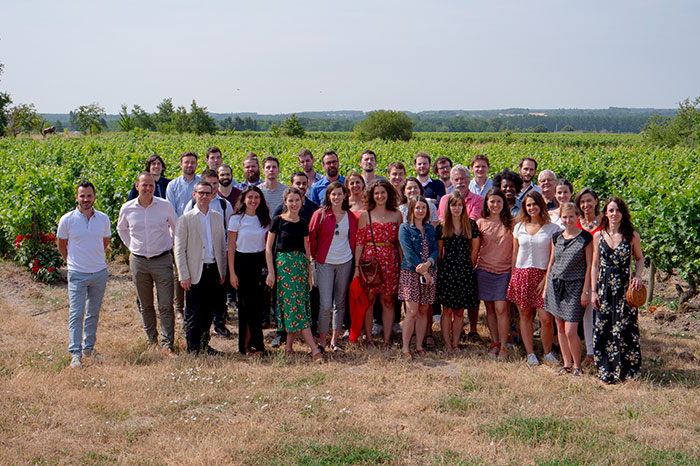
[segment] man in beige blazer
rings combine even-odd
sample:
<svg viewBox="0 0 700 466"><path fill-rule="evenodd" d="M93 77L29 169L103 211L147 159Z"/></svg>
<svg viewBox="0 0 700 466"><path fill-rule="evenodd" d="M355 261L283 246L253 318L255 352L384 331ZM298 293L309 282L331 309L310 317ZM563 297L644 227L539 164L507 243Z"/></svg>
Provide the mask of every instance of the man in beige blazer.
<svg viewBox="0 0 700 466"><path fill-rule="evenodd" d="M188 352L199 354L203 352L214 355L224 354L209 347L209 329L212 323L213 311L216 305L217 286L224 283L227 263L226 241L222 214L208 207L215 194L211 183L199 181L194 187L193 195L196 205L178 219L176 227L174 250L180 284L186 292L185 325L185 334Z"/></svg>

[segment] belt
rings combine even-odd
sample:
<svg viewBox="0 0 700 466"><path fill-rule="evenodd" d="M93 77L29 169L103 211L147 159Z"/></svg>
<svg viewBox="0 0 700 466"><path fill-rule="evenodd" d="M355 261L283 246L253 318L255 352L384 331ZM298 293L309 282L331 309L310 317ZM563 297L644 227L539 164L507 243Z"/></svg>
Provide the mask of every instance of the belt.
<svg viewBox="0 0 700 466"><path fill-rule="evenodd" d="M171 250L166 250L161 253L154 256L148 257L141 255L133 253L131 254L134 256L145 259L150 260L156 259L164 256L171 252Z"/></svg>
<svg viewBox="0 0 700 466"><path fill-rule="evenodd" d="M213 263L203 263L203 268L207 269L208 268L216 268L217 265L216 262L211 262Z"/></svg>
<svg viewBox="0 0 700 466"><path fill-rule="evenodd" d="M394 246L394 244L389 242L367 242L369 243L365 243L370 246L383 247Z"/></svg>

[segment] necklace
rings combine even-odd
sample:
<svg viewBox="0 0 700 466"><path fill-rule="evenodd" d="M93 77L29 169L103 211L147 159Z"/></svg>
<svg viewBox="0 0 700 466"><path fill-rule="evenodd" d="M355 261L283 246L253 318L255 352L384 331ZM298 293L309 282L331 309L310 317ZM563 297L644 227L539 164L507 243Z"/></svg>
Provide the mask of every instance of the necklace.
<svg viewBox="0 0 700 466"><path fill-rule="evenodd" d="M593 218L592 222L586 222L585 217L581 217L581 225L587 230L591 230L595 228L598 224L599 223L597 218Z"/></svg>

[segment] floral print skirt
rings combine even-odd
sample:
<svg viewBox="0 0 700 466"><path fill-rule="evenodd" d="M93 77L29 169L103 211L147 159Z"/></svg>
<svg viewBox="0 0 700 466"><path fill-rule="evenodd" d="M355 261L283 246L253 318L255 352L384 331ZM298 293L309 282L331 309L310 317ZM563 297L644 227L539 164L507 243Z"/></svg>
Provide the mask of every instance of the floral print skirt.
<svg viewBox="0 0 700 466"><path fill-rule="evenodd" d="M308 281L308 262L305 254L299 250L292 252L278 252L276 258L277 278L277 285L278 327L289 332L296 332L311 327L310 308L310 289Z"/></svg>

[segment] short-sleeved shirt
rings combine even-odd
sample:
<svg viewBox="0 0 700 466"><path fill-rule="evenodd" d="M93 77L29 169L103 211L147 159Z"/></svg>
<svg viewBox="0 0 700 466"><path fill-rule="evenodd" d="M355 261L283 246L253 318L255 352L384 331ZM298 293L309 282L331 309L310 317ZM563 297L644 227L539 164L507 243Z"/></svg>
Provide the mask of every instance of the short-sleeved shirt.
<svg viewBox="0 0 700 466"><path fill-rule="evenodd" d="M513 232L514 239L519 242L519 248L516 263L516 268L522 269L527 268L535 268L543 270L547 269L550 257L552 243L551 239L555 232L560 231L559 226L550 222L544 225L533 236L526 231L525 224L521 222L516 225Z"/></svg>
<svg viewBox="0 0 700 466"><path fill-rule="evenodd" d="M57 233L57 237L68 241L67 248L67 264L69 270L84 273L95 273L106 269L104 243L104 238L111 238L111 226L109 217L96 209L89 219L76 208L62 216L59 222Z"/></svg>
<svg viewBox="0 0 700 466"><path fill-rule="evenodd" d="M262 191L269 210L270 212L274 212L283 202L283 196L284 190L289 186L280 183L277 189L273 190L268 189L264 184L259 185L260 190Z"/></svg>
<svg viewBox="0 0 700 466"><path fill-rule="evenodd" d="M280 216L275 216L272 221L270 232L276 234L275 243L277 252L291 252L298 251L305 252L304 240L309 234L308 224L301 218L296 222L291 222L284 219Z"/></svg>
<svg viewBox="0 0 700 466"><path fill-rule="evenodd" d="M243 214L232 215L229 221L228 231L237 233L236 240L236 246L235 251L243 253L253 253L265 251L267 231L269 227L263 227L260 222L257 216L251 216Z"/></svg>
<svg viewBox="0 0 700 466"><path fill-rule="evenodd" d="M495 274L499 274L510 273L512 268L512 255L513 249L511 233L500 220L492 220L488 218L478 218L477 225L481 233L481 241L477 264L476 268Z"/></svg>

